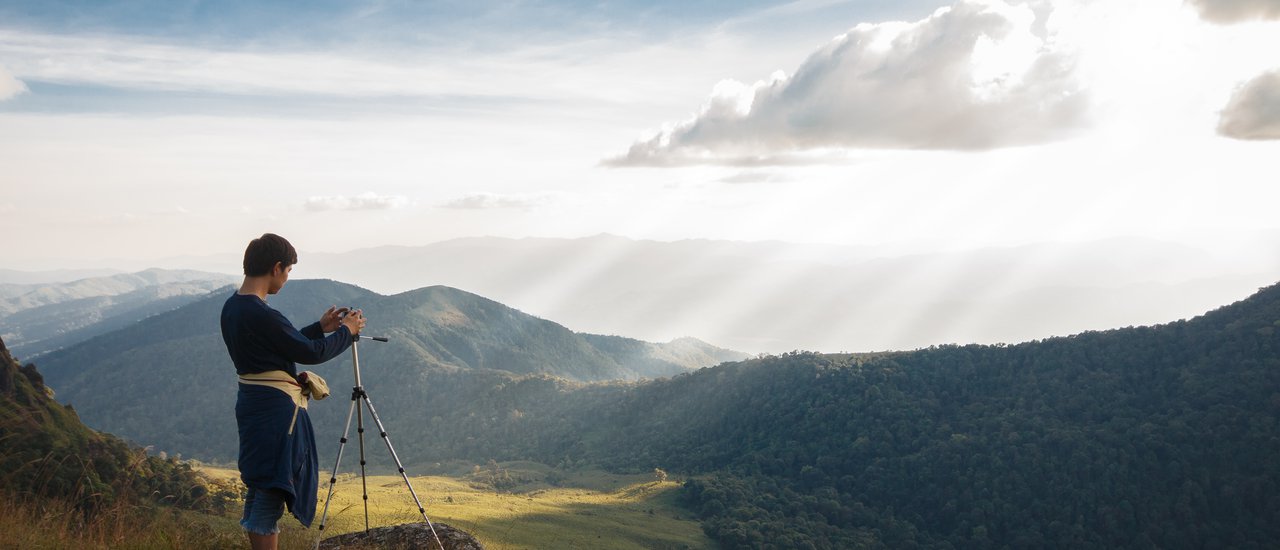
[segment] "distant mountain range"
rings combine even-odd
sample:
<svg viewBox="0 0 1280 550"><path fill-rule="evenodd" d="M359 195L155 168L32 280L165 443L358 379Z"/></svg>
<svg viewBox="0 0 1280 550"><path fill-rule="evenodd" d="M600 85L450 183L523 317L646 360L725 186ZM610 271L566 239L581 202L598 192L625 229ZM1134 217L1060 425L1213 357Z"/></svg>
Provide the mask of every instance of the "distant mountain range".
<svg viewBox="0 0 1280 550"><path fill-rule="evenodd" d="M657 342L689 335L742 351L776 353L799 349L829 352L908 349L948 343L1012 343L1091 330L1149 324L1190 317L1280 279L1280 232L1241 237L1228 245L1197 247L1143 238L1123 238L1077 243L1055 243L949 252L905 252L897 248L706 240L646 241L607 235L576 239L483 237L455 239L422 246L386 246L333 254L301 251L296 277L340 279L387 295L438 284L479 294L582 332L623 335ZM237 273L240 259L239 251L214 256L174 258L155 263L163 267Z"/></svg>
<svg viewBox="0 0 1280 550"><path fill-rule="evenodd" d="M421 387L430 375L459 371L490 372L499 377L525 375L552 376L573 381L613 381L668 376L747 357L687 337L661 345L614 336L584 335L473 294L446 287L428 287L388 297L334 281L295 280L269 302L303 327L313 321L330 305L359 306L371 320L365 334L389 336L390 343L367 342L361 345L361 358L367 387L390 388L399 404L427 398ZM40 357L39 367L61 400L74 404L92 426L159 448L225 459L234 448L235 428L231 412L236 390L234 371L222 342L218 321L220 309L234 287L225 287L192 303ZM327 378L338 396L352 384L348 356L314 369ZM336 406L316 414L328 430L336 429Z"/></svg>
<svg viewBox="0 0 1280 550"><path fill-rule="evenodd" d="M18 286L34 286L53 283L69 282L88 278L103 277L123 273L119 269L71 269L36 271L28 271L9 269L0 269L0 298L9 298L9 287Z"/></svg>
<svg viewBox="0 0 1280 550"><path fill-rule="evenodd" d="M136 273L99 276L61 282L0 284L0 333L17 355L30 359L50 351L120 328L149 316L187 304L215 289L231 283L240 278L222 274L184 270L168 270L152 269Z"/></svg>

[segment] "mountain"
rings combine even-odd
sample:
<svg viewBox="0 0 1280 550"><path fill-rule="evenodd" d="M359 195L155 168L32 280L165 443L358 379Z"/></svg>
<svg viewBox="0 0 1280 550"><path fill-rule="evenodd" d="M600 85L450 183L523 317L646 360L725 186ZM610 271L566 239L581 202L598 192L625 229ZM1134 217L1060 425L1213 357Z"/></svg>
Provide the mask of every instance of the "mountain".
<svg viewBox="0 0 1280 550"><path fill-rule="evenodd" d="M117 329L151 315L184 305L234 280L231 276L193 271L172 271L153 269L136 273L87 278L66 282L0 286L0 337L4 337L14 352L22 357L37 358L42 354Z"/></svg>
<svg viewBox="0 0 1280 550"><path fill-rule="evenodd" d="M67 282L21 285L1 285L0 314L7 315L32 308L92 297L119 296L145 288L174 283L217 282L218 286L229 284L240 278L228 275L186 270L172 270L150 269L134 273L85 278Z"/></svg>
<svg viewBox="0 0 1280 550"><path fill-rule="evenodd" d="M1273 239L1244 253L1134 238L1081 243L1055 243L953 252L904 253L866 247L702 240L657 242L602 235L583 239L544 239L464 238L417 247L387 246L335 254L305 253L296 270L304 276L338 279L383 292L400 292L430 281L480 294L580 331L630 336L659 342L690 333L737 350L775 353L799 349L862 351L917 348L946 343L1009 343L1091 330L1148 324L1193 316L1275 280L1280 274L1280 248Z"/></svg>
<svg viewBox="0 0 1280 550"><path fill-rule="evenodd" d="M8 289L18 286L32 287L44 284L67 282L88 278L115 275L121 272L113 269L72 269L41 271L25 271L0 268L0 298L11 297Z"/></svg>
<svg viewBox="0 0 1280 550"><path fill-rule="evenodd" d="M295 280L269 302L303 327L332 304L363 308L370 321L365 334L390 336L390 343L366 342L359 347L366 387L385 387L396 406L423 400L424 379L454 371L491 372L498 380L525 375L553 376L580 381L634 379L674 374L746 356L687 338L667 344L652 344L623 338L577 334L557 324L525 314L482 297L446 287L430 287L387 297L353 286L330 281ZM232 411L236 389L234 371L221 338L218 318L224 301L233 290L228 286L195 302L41 357L41 365L50 386L58 390L60 399L73 404L93 426L162 449L207 458L226 459L234 456L236 436ZM340 360L312 369L326 377L334 389L353 386L347 355ZM320 407L313 413L323 437L339 429L337 407Z"/></svg>
<svg viewBox="0 0 1280 550"><path fill-rule="evenodd" d="M119 295L82 298L22 310L7 316L0 323L0 335L16 342L12 350L26 357L37 358L44 353L65 347L123 327L155 314L174 309L192 302L225 285L225 281L209 280L152 285Z"/></svg>

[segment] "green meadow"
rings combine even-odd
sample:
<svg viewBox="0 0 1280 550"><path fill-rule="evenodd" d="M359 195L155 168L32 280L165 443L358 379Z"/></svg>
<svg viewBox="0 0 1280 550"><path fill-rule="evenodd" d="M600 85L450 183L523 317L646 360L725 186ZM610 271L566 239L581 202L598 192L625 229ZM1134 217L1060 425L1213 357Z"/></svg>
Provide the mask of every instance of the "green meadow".
<svg viewBox="0 0 1280 550"><path fill-rule="evenodd" d="M427 475L409 478L432 522L444 522L471 533L491 550L539 549L684 549L715 548L716 544L703 533L698 522L675 501L679 482L659 479L655 474L618 475L596 470L562 472L536 463L520 462L482 466L438 465ZM367 477L369 527L376 527L423 521L404 481L399 475L371 475ZM339 474L324 531L326 537L364 529L365 521L360 475L348 472ZM305 531L289 516L282 520L281 548L309 548L315 539L328 488L328 471L322 473L316 523ZM213 478L236 479L236 471L205 466L200 470ZM493 488L495 481L503 490Z"/></svg>

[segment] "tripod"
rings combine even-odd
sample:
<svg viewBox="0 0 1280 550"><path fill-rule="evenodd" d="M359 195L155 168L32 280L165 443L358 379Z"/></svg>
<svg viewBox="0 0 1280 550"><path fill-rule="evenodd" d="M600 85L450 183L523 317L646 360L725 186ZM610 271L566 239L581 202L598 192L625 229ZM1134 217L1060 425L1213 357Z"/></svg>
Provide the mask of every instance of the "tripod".
<svg viewBox="0 0 1280 550"><path fill-rule="evenodd" d="M338 468L347 442L353 412L356 417L360 459L360 464L365 521L365 533L369 531L368 503L363 415L362 410L358 405L358 401L363 401L376 425L380 434L397 466L399 473L406 484L424 520L427 524L440 550L444 548L414 489L379 417L367 393L362 385L359 361L358 343L360 339L387 342L387 337L372 337L356 335L351 347L354 373L354 384L348 416L329 483L329 488L319 526L319 534L315 546L318 550L334 490Z"/></svg>

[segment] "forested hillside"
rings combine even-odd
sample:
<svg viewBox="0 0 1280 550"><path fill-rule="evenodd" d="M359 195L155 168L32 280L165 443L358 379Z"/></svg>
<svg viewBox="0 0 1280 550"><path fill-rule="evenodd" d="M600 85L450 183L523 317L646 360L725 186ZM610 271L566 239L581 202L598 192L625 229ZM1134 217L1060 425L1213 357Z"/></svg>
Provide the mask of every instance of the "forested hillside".
<svg viewBox="0 0 1280 550"><path fill-rule="evenodd" d="M81 423L73 409L55 402L47 391L40 373L32 363L22 367L0 340L0 448L0 496L27 500L69 502L79 507L88 517L96 510L113 505L119 499L165 502L185 506L211 506L208 484L195 475L187 465L148 456L139 449L132 449L118 438L90 430Z"/></svg>
<svg viewBox="0 0 1280 550"><path fill-rule="evenodd" d="M616 465L646 466L627 457L649 457L649 464L690 472L716 472L688 482L686 496L706 520L707 531L729 547L838 548L872 545L892 547L1135 548L1274 548L1280 541L1280 334L1280 287L1270 287L1250 299L1193 320L1156 327L1109 331L1003 347L980 346L944 347L866 359L799 354L714 368L649 385L632 393L601 422L626 435L598 457Z"/></svg>

